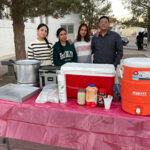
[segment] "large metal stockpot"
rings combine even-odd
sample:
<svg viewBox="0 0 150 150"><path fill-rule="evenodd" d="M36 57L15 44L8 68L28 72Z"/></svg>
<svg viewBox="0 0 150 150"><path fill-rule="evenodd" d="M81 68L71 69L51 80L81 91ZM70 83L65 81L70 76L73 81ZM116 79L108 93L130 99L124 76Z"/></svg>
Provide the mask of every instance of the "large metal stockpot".
<svg viewBox="0 0 150 150"><path fill-rule="evenodd" d="M34 84L32 85L38 84L39 80L39 73L40 61L36 60L18 60L20 61L15 61L14 64L16 64L17 80L18 83L23 84L32 84L30 85Z"/></svg>

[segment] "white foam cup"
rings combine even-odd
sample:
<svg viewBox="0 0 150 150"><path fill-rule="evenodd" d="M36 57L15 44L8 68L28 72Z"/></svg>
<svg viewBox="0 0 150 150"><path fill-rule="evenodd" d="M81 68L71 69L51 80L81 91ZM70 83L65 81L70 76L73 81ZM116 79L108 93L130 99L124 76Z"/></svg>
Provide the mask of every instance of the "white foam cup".
<svg viewBox="0 0 150 150"><path fill-rule="evenodd" d="M106 110L109 110L110 108L113 97L110 95L109 94L107 98L104 98L104 105Z"/></svg>

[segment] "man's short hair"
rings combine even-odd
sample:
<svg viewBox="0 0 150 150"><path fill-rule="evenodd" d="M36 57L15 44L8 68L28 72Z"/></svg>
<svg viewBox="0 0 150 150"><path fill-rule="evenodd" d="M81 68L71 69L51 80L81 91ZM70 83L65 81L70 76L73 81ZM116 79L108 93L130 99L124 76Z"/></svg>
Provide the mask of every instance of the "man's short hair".
<svg viewBox="0 0 150 150"><path fill-rule="evenodd" d="M102 19L104 18L108 20L109 23L109 17L105 16L101 16L99 19L99 23L101 20Z"/></svg>

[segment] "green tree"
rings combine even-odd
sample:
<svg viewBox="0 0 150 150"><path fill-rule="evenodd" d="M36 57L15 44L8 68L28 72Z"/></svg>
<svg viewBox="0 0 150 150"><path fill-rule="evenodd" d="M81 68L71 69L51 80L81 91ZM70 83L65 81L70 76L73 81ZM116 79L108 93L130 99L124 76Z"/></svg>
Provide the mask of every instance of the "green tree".
<svg viewBox="0 0 150 150"><path fill-rule="evenodd" d="M80 11L79 12L81 16L81 21L85 23L87 23L87 24L89 27L89 29L97 28L97 25L99 17L103 15L107 15L109 16L111 12L111 3L107 0L82 0L81 7L79 7Z"/></svg>
<svg viewBox="0 0 150 150"><path fill-rule="evenodd" d="M130 9L133 16L134 17L130 20L123 22L126 23L128 25L134 25L147 28L148 34L148 48L150 51L150 0L123 0L123 3L127 9L128 7L129 11Z"/></svg>
<svg viewBox="0 0 150 150"><path fill-rule="evenodd" d="M23 59L27 58L26 57L25 50L25 41L24 30L25 26L24 23L27 17L36 17L42 15L46 15L46 16L50 15L56 18L61 17L62 17L66 14L67 14L71 11L72 11L76 10L76 6L79 5L80 0L0 0L0 16L2 15L8 17L6 16L10 16L12 18L13 24L14 37L15 47L16 60ZM4 9L6 8L8 8L10 9L10 13L4 13Z"/></svg>

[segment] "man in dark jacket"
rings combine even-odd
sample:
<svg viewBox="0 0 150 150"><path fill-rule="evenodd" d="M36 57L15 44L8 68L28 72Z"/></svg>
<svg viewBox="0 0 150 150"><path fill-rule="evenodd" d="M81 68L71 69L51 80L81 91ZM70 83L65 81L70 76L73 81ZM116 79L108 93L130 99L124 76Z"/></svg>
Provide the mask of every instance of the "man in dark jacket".
<svg viewBox="0 0 150 150"><path fill-rule="evenodd" d="M92 50L93 55L94 53L94 58L93 62L95 63L112 64L116 67L120 62L120 61L123 55L123 47L120 35L117 33L109 30L109 18L106 16L102 16L99 20L99 25L100 31L99 36L94 36L92 40L91 46Z"/></svg>

